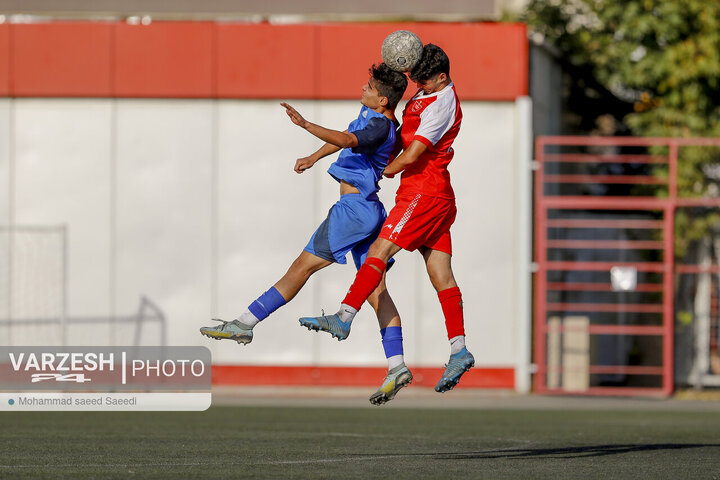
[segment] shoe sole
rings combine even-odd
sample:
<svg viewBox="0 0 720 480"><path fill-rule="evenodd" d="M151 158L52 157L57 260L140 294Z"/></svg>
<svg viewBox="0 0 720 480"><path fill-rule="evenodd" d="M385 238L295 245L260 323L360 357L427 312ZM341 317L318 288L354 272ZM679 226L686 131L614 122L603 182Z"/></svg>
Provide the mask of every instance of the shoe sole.
<svg viewBox="0 0 720 480"><path fill-rule="evenodd" d="M444 383L440 384L435 387L435 391L439 393L444 393L453 389L459 382L462 376L467 372L474 366L475 363L474 360L465 365L463 371L459 373L456 377L452 379L447 379Z"/></svg>
<svg viewBox="0 0 720 480"><path fill-rule="evenodd" d="M413 378L411 374L403 374L398 377L396 381L396 388L389 394L379 391L372 395L369 400L371 404L376 405L381 405L386 403L390 401L395 397L399 390L406 386L411 384Z"/></svg>
<svg viewBox="0 0 720 480"><path fill-rule="evenodd" d="M319 326L304 322L300 319L300 325L306 327L309 331L324 332L329 333L333 338L337 338L338 341L341 341L347 338L350 335L344 336L344 337L339 334L326 330L320 328Z"/></svg>
<svg viewBox="0 0 720 480"><path fill-rule="evenodd" d="M246 345L252 342L252 338L245 337L237 335L225 336L217 336L201 330L200 333L205 336L212 339L217 340L224 340L222 339L235 340L239 344Z"/></svg>

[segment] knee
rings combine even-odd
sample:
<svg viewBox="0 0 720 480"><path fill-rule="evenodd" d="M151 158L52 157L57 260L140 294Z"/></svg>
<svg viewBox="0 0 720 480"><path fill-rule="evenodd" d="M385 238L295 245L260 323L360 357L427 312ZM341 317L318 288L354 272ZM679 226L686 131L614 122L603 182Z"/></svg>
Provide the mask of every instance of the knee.
<svg viewBox="0 0 720 480"><path fill-rule="evenodd" d="M431 282L434 287L438 292L446 289L456 287L457 285L453 276L452 271L428 271L429 277Z"/></svg>
<svg viewBox="0 0 720 480"><path fill-rule="evenodd" d="M368 252L367 257L373 257L378 258L386 263L393 254L392 248L393 244L390 242L380 238L378 238L369 248Z"/></svg>

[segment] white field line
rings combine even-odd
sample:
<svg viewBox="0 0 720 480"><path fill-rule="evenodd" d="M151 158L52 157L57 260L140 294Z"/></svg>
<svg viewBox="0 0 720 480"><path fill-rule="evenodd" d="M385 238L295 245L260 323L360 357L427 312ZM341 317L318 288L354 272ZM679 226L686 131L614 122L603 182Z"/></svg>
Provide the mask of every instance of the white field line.
<svg viewBox="0 0 720 480"><path fill-rule="evenodd" d="M423 454L405 455L399 454L397 455L383 455L356 457L349 457L305 460L285 460L261 462L195 462L173 463L138 463L116 464L58 464L0 465L0 469L44 468L52 469L55 468L128 468L151 467L176 467L199 466L217 466L281 465L304 464L316 464L361 461L374 460L403 457L408 456L431 456L436 454Z"/></svg>
<svg viewBox="0 0 720 480"><path fill-rule="evenodd" d="M409 453L407 454L367 455L355 457L327 458L303 460L283 460L260 462L195 462L173 463L152 463L102 464L58 464L4 465L0 465L0 469L43 468L125 468L150 467L169 467L192 466L226 466L241 465L245 466L254 465L280 465L337 463L347 462L370 461L388 459L426 457L432 457L440 455L446 455L449 453ZM485 454L499 453L504 451L517 449L515 448L489 450L482 452L456 452L451 454L456 455L471 454L475 455L480 453Z"/></svg>

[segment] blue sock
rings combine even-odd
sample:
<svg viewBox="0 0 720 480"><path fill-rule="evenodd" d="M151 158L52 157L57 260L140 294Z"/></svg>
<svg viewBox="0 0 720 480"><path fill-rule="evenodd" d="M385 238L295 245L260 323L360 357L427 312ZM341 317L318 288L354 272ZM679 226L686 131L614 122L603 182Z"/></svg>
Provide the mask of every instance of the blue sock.
<svg viewBox="0 0 720 480"><path fill-rule="evenodd" d="M256 299L247 309L259 320L263 320L264 319L276 310L287 303L285 300L275 287L272 287Z"/></svg>
<svg viewBox="0 0 720 480"><path fill-rule="evenodd" d="M394 327L391 326L380 330L382 342L386 357L388 359L399 355L403 356L402 329L400 326Z"/></svg>

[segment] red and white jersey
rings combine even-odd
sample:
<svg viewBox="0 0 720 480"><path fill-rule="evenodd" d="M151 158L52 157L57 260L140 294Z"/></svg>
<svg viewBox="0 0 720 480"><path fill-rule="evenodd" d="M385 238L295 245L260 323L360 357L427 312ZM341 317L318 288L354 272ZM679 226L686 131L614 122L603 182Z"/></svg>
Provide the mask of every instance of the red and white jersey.
<svg viewBox="0 0 720 480"><path fill-rule="evenodd" d="M425 95L421 89L408 101L403 112L403 120L401 132L402 145L405 150L414 139L427 145L427 150L413 163L403 171L398 194L420 194L444 198L454 198L454 193L450 183L450 177L447 167L454 155L452 145L459 131L462 118L462 113L454 85L451 83L441 91Z"/></svg>

